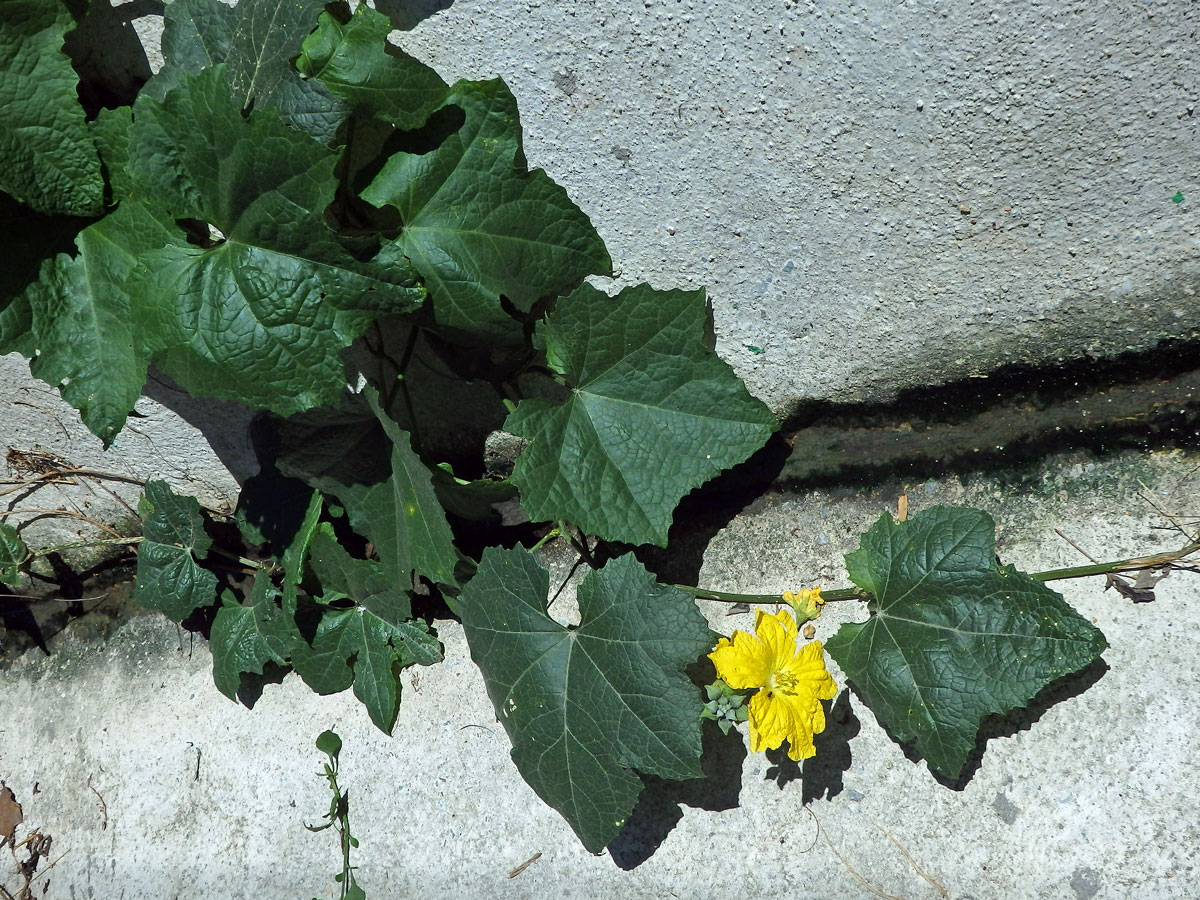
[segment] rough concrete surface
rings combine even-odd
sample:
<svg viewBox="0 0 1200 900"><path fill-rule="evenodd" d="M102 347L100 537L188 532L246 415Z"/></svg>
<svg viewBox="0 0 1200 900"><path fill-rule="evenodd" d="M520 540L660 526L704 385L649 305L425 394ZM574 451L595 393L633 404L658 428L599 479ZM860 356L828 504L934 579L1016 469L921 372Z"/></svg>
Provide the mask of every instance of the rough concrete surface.
<svg viewBox="0 0 1200 900"><path fill-rule="evenodd" d="M331 897L339 859L335 836L304 831L329 807L314 738L330 726L344 737L341 784L348 791L360 878L370 897L731 897L864 898L874 896L853 873L886 894L909 899L1193 897L1200 843L1200 783L1193 757L1200 730L1193 708L1200 681L1194 662L1200 576L1178 572L1159 584L1155 603L1132 605L1095 578L1055 584L1110 640L1103 664L1040 695L1031 713L984 727L992 736L965 788L946 788L891 740L853 693L835 700L816 758L797 767L778 754L747 756L739 738L715 744L710 781L651 788L619 839L600 857L585 853L565 823L522 783L457 623L438 621L446 664L406 672L400 717L392 739L377 732L350 693L317 698L294 675L267 686L252 711L228 701L212 686L209 651L155 614L79 627L63 635L50 657L33 650L0 675L0 773L24 805L26 825L54 838L48 897ZM839 563L862 530L906 490L913 513L937 503L978 505L995 515L1002 558L1030 571L1082 563L1080 553L1054 534L1055 527L1096 557L1121 558L1181 544L1154 506L1195 519L1200 457L1171 452L1096 460L1078 454L1020 474L765 496L718 534L710 547L700 583L718 589L773 592L805 584L845 585ZM820 638L865 612L857 603L831 604L816 626ZM751 620L705 603L713 627L727 633ZM507 873L538 852L542 856L515 878ZM561 570L567 559L552 550L546 557Z"/></svg>
<svg viewBox="0 0 1200 900"><path fill-rule="evenodd" d="M661 288L707 286L714 305L720 352L777 412L787 414L798 399L882 399L903 387L967 377L1006 363L1039 363L1150 346L1161 337L1195 335L1200 316L1200 81L1200 5L1190 2L982 2L716 3L687 0L572 2L458 0L397 41L447 77L504 78L519 101L530 165L545 167L592 218L614 257L620 285L648 281Z"/></svg>
<svg viewBox="0 0 1200 900"><path fill-rule="evenodd" d="M94 471L95 477L59 478L31 490L3 494L5 510L66 508L110 525L131 518L124 503L136 508L142 482L154 477L168 481L178 492L196 495L202 504L229 511L235 508L241 481L258 470L247 430L253 412L229 403L191 398L158 376L153 374L125 427L107 451L80 421L78 413L63 401L56 390L30 376L27 360L17 353L0 357L0 389L5 414L0 419L0 446L8 458L6 480L28 480L41 458L50 468ZM18 516L3 519L11 524L24 523L23 536L31 546L48 547L99 534L97 530L79 518Z"/></svg>

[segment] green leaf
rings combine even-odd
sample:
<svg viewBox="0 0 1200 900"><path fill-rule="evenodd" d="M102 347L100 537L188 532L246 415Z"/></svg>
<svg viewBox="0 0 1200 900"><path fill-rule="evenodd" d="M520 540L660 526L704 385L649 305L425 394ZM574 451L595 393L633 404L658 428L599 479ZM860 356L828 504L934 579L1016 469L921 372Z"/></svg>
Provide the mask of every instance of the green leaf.
<svg viewBox="0 0 1200 900"><path fill-rule="evenodd" d="M33 352L33 341L31 331L31 313L28 301L25 297L18 297L5 304L0 304L0 354L19 352L27 356Z"/></svg>
<svg viewBox="0 0 1200 900"><path fill-rule="evenodd" d="M342 741L339 735L335 732L331 730L326 730L319 735L315 742L318 750L335 760L338 756L342 747Z"/></svg>
<svg viewBox="0 0 1200 900"><path fill-rule="evenodd" d="M399 209L404 226L396 242L422 275L429 290L435 318L441 324L462 332L510 342L521 340L521 329L502 307L501 297L525 312L539 299L559 294L590 274L609 274L612 261L589 219L542 170L526 171L521 145L521 134L515 99L502 81L457 82L446 96L445 105L461 109L465 123L426 153L396 152L360 196L376 206L391 205Z"/></svg>
<svg viewBox="0 0 1200 900"><path fill-rule="evenodd" d="M103 170L110 185L112 203L117 204L133 194L133 186L128 173L130 149L129 136L132 125L132 106L122 106L114 109L102 108L91 124L92 132L100 157Z"/></svg>
<svg viewBox="0 0 1200 900"><path fill-rule="evenodd" d="M213 656L214 681L219 690L232 700L236 700L242 673L262 674L266 662L284 664L297 646L304 646L293 620L284 614L276 604L279 593L264 570L259 569L254 575L249 606L240 604L229 591L224 592L210 632L210 644Z"/></svg>
<svg viewBox="0 0 1200 900"><path fill-rule="evenodd" d="M224 238L212 247L190 245L182 231L171 245L141 257L146 270L137 283L144 343L164 370L192 392L264 407L285 415L335 400L345 384L340 351L364 330L375 314L408 312L420 305L424 296L409 265L393 247L364 263L345 250L322 220L322 212L333 200L335 155L300 133L282 124L273 110L256 111L244 118L232 101L220 66L195 76L185 74L162 102L139 96L130 141L139 151L131 162L138 194L164 205L173 219L197 219L216 227Z"/></svg>
<svg viewBox="0 0 1200 900"><path fill-rule="evenodd" d="M24 296L31 309L33 339L37 354L30 362L31 373L59 390L66 401L79 410L83 421L107 448L116 437L142 391L150 355L140 345L140 334L146 323L135 312L136 307L127 287L141 255L171 239L172 222L142 203L131 201L122 204L118 210L81 231L76 239L77 255L60 254L43 265L40 281L31 285Z"/></svg>
<svg viewBox="0 0 1200 900"><path fill-rule="evenodd" d="M453 536L433 487L430 471L412 449L409 435L398 427L380 407L377 392L368 388L363 392L390 442L390 475L384 481L371 484L344 481L291 467L289 457L281 457L278 464L283 472L305 478L312 486L336 496L344 506L355 530L373 542L389 578L397 585L411 585L413 570L435 582L448 585L455 585L454 569L458 556L453 544Z"/></svg>
<svg viewBox="0 0 1200 900"><path fill-rule="evenodd" d="M248 2L231 6L216 0L176 0L167 5L164 13L161 51L167 66L194 74L227 61L230 53L234 32L244 25L259 4Z"/></svg>
<svg viewBox="0 0 1200 900"><path fill-rule="evenodd" d="M567 520L600 537L637 544L649 542L665 546L673 510L684 494L756 452L778 426L772 413L749 393L731 369L703 344L708 312L703 291L656 291L645 285L625 289L614 300L585 284L559 303L537 331L550 367L564 376L571 393L561 404L544 398L523 399L504 427L531 442L518 458L512 476L531 519L542 521Z"/></svg>
<svg viewBox="0 0 1200 900"><path fill-rule="evenodd" d="M1107 646L1104 635L1043 583L995 560L994 522L984 511L934 506L898 524L885 514L864 535L859 549L845 557L850 577L860 588L872 594L871 617L864 623L843 625L825 646L878 718L899 740L912 742L934 770L950 778L962 771L983 717L1026 705L1045 685L1094 661Z"/></svg>
<svg viewBox="0 0 1200 900"><path fill-rule="evenodd" d="M313 490L305 515L292 541L282 555L281 564L284 571L284 579L282 595L282 607L285 614L290 617L294 617L296 612L299 586L304 576L304 565L312 541L317 532L324 506L324 499L319 491Z"/></svg>
<svg viewBox="0 0 1200 900"><path fill-rule="evenodd" d="M325 4L319 0L242 0L231 8L216 0L177 0L167 7L162 44L163 54L171 70L166 73L166 83L172 86L183 72L195 73L223 64L228 68L229 81L238 111L272 105L283 86L299 79L292 64L306 35L311 32Z"/></svg>
<svg viewBox="0 0 1200 900"><path fill-rule="evenodd" d="M235 7L237 24L233 32L227 61L230 71L230 83L242 108L248 108L251 103L260 108L270 103L281 83L295 74L293 64L303 40L312 30L326 3L321 0L243 0Z"/></svg>
<svg viewBox="0 0 1200 900"><path fill-rule="evenodd" d="M97 215L103 206L103 184L99 158L77 94L77 76L62 49L65 33L75 27L68 9L56 0L4 0L0 21L0 109L0 188L44 214Z"/></svg>
<svg viewBox="0 0 1200 900"><path fill-rule="evenodd" d="M403 130L418 128L444 101L448 88L437 72L386 42L392 27L388 17L362 4L344 25L327 12L320 14L317 28L304 42L296 66L302 76L320 81L329 93L344 105L347 112L375 116Z"/></svg>
<svg viewBox="0 0 1200 900"><path fill-rule="evenodd" d="M433 483L440 503L447 512L464 519L476 521L498 521L501 517L493 505L511 500L517 493L514 485L508 480L477 479L468 481L455 478L451 473L439 468L433 472Z"/></svg>
<svg viewBox="0 0 1200 900"><path fill-rule="evenodd" d="M0 582L11 583L20 576L21 570L29 558L29 550L15 528L6 524L0 523Z"/></svg>
<svg viewBox="0 0 1200 900"><path fill-rule="evenodd" d="M311 545L311 567L321 586L323 600L328 603L340 598L347 598L397 628L404 627L412 617L411 603L408 594L396 586L378 562L353 558L338 542L330 526L325 523L315 535ZM420 662L427 665L437 659L421 657Z"/></svg>
<svg viewBox="0 0 1200 900"><path fill-rule="evenodd" d="M186 72L196 73L224 63L239 84L254 81L251 103L257 107L274 105L284 122L303 131L324 145L334 146L337 130L349 111L331 95L320 82L302 79L289 62L299 51L301 42L315 24L322 5L305 2L282 5L249 0L232 7L217 0L176 0L167 7L162 42L163 54L167 64L142 92L161 100ZM255 48L260 36L264 36L263 49L275 48L274 64L261 65Z"/></svg>
<svg viewBox="0 0 1200 900"><path fill-rule="evenodd" d="M28 299L24 294L27 288L38 280L43 261L74 246L73 241L87 220L72 216L50 216L37 213L8 195L0 193L0 240L5 248L5 262L0 267L0 354L18 351L29 357L33 354L32 313Z"/></svg>
<svg viewBox="0 0 1200 900"><path fill-rule="evenodd" d="M441 660L440 644L421 621L412 619L408 596L395 588L378 563L354 559L341 547L327 525L319 529L310 546L310 564L324 591L320 602L327 603L349 598L357 604L350 608L325 608L310 647L300 646L293 655L293 666L308 685L319 694L342 691L353 683L355 696L365 705L374 724L390 735L399 706L399 682L395 670L414 664L428 665Z"/></svg>
<svg viewBox="0 0 1200 900"><path fill-rule="evenodd" d="M391 444L378 418L372 411L362 395L345 392L336 407L324 407L307 411L284 419L272 420L278 435L280 451L277 463L282 472L333 493L330 486L340 482L370 484L385 480L391 473Z"/></svg>
<svg viewBox="0 0 1200 900"><path fill-rule="evenodd" d="M205 531L198 501L193 496L179 497L164 481L154 480L147 483L138 509L143 521L143 538L138 548L134 601L143 606L161 611L174 621L181 622L197 608L210 605L215 600L217 580L213 573L199 567L196 560L205 558L212 542Z"/></svg>
<svg viewBox="0 0 1200 900"><path fill-rule="evenodd" d="M643 785L634 770L671 779L700 777L701 732L699 692L683 670L713 646L709 630L689 594L657 583L630 554L586 575L578 590L581 621L576 629L562 626L547 616L548 573L527 550L489 548L458 601L473 659L482 671L492 703L513 744L512 756L521 774L540 797L563 815L589 851L598 852L614 838L633 808Z"/></svg>

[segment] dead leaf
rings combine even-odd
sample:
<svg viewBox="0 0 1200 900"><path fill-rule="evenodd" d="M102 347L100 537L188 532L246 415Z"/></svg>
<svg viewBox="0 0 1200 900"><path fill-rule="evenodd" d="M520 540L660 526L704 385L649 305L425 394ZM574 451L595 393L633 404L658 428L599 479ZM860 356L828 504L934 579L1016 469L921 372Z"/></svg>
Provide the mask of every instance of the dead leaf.
<svg viewBox="0 0 1200 900"><path fill-rule="evenodd" d="M803 637L807 640L812 640L815 636L815 628L811 623L807 623L802 630Z"/></svg>
<svg viewBox="0 0 1200 900"><path fill-rule="evenodd" d="M509 879L514 878L519 875L535 862L541 858L542 854L541 852L537 852L530 858L512 870L508 874Z"/></svg>
<svg viewBox="0 0 1200 900"><path fill-rule="evenodd" d="M23 821L23 811L21 806L16 800L14 793L0 781L0 847L15 840L15 830Z"/></svg>
<svg viewBox="0 0 1200 900"><path fill-rule="evenodd" d="M1106 575L1106 590L1111 587L1115 589L1124 597L1135 603L1144 602L1152 602L1156 599L1153 589L1158 582L1169 576L1170 568L1160 570L1144 569L1139 571L1135 580L1131 582L1124 576L1111 574Z"/></svg>

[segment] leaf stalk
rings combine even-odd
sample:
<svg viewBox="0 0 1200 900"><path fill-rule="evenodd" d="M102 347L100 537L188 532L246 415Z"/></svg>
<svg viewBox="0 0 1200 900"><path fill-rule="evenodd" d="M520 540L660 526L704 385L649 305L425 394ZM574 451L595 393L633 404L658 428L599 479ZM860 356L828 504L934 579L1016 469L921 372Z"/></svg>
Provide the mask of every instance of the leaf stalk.
<svg viewBox="0 0 1200 900"><path fill-rule="evenodd" d="M1081 566L1028 573L1030 577L1042 582L1167 567L1200 550L1200 538L1175 551ZM777 604L783 602L781 594L750 594L716 591L685 585L673 585L697 598L728 603L765 604ZM827 602L871 599L870 593L854 588L821 591L822 599Z"/></svg>

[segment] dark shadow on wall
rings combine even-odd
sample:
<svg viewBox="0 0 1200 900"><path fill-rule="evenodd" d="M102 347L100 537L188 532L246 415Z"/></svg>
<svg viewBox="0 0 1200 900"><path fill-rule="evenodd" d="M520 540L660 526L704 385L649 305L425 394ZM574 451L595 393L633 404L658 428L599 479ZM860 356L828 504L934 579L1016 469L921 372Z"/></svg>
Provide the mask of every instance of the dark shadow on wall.
<svg viewBox="0 0 1200 900"><path fill-rule="evenodd" d="M251 427L258 414L255 410L234 403L191 395L158 370L151 368L141 394L169 409L198 430L204 437L220 461L240 485L260 470L252 440ZM126 427L139 433L147 440L153 442L153 435L138 427L138 418L131 417Z"/></svg>
<svg viewBox="0 0 1200 900"><path fill-rule="evenodd" d="M1151 351L1123 354L1110 359L1081 358L1050 367L1004 366L982 377L901 392L891 403L841 404L821 400L802 405L782 429L792 450L779 475L780 485L793 489L847 485L872 486L897 478L924 478L976 472L993 474L1029 466L1055 453L1083 449L1099 455L1126 450L1200 447L1200 341L1166 341Z"/></svg>
<svg viewBox="0 0 1200 900"><path fill-rule="evenodd" d="M141 87L151 76L151 69L141 42L132 26L134 20L142 17L163 15L164 5L156 0L133 0L129 3L114 6L105 0L93 0L90 5L73 0L68 4L78 17L77 7L87 6L86 14L78 22L78 27L66 35L64 49L80 77L79 90L80 99L89 116L94 116L100 108L110 108L131 103Z"/></svg>

